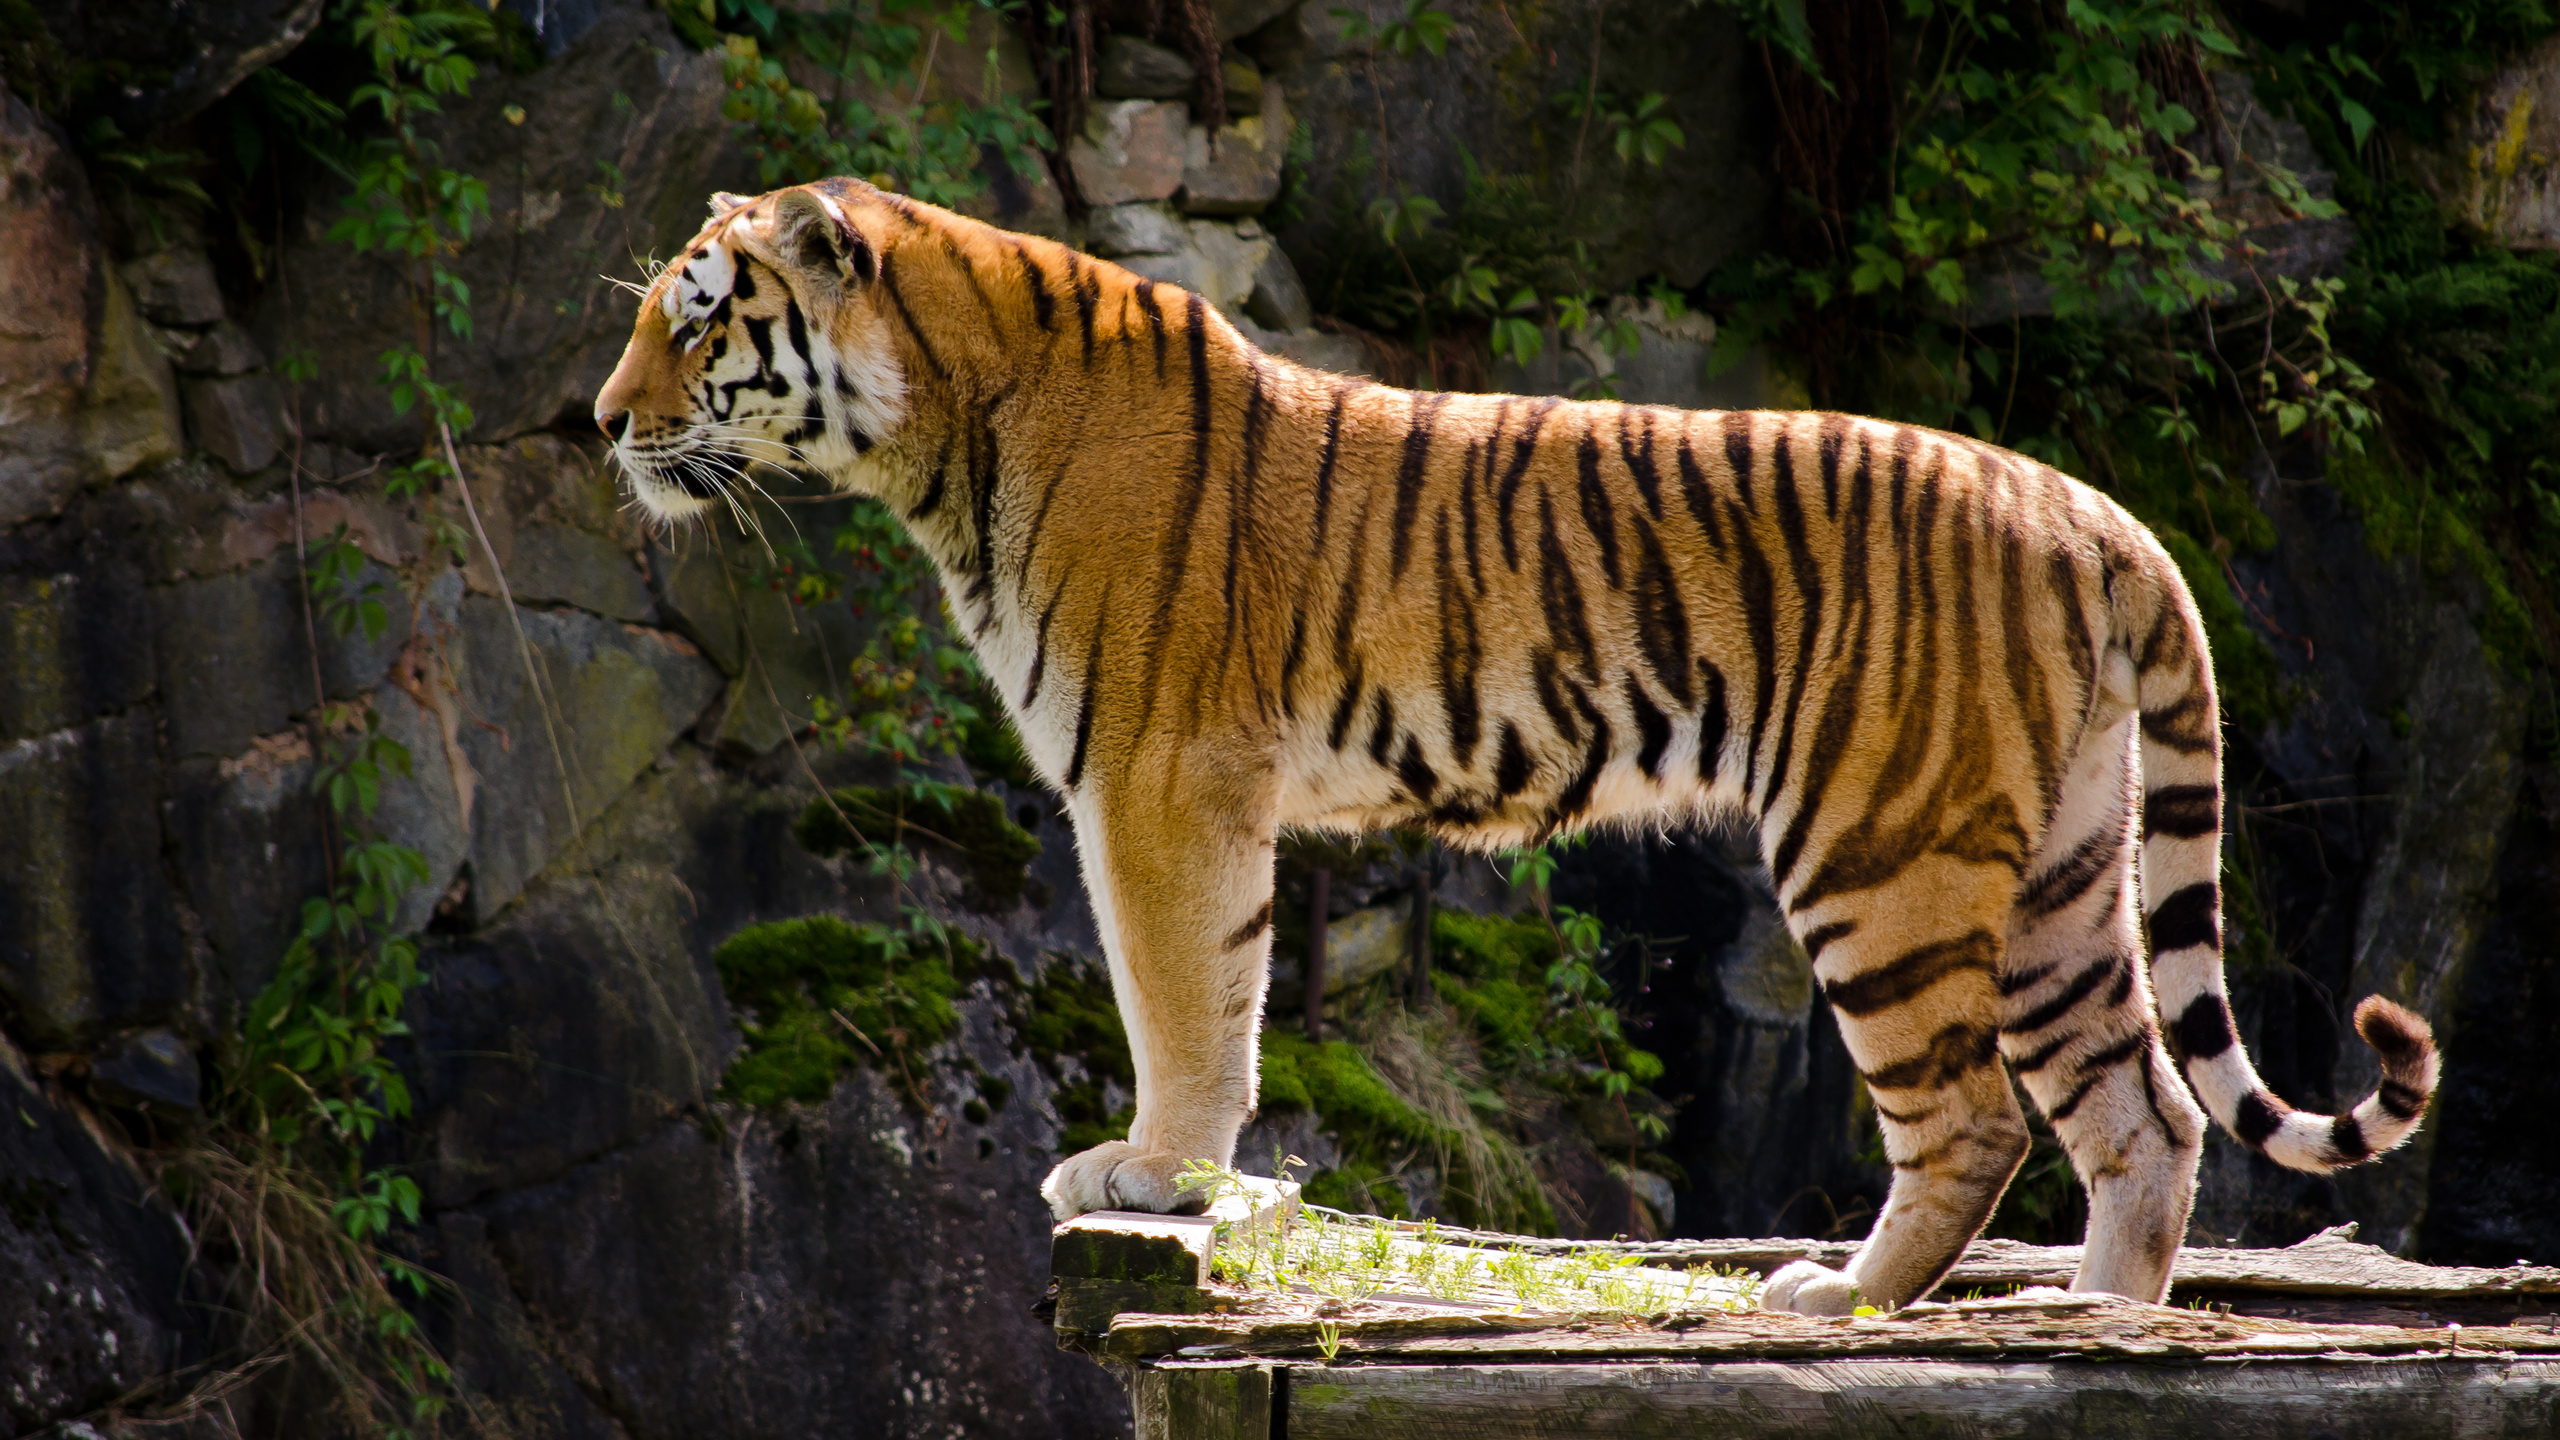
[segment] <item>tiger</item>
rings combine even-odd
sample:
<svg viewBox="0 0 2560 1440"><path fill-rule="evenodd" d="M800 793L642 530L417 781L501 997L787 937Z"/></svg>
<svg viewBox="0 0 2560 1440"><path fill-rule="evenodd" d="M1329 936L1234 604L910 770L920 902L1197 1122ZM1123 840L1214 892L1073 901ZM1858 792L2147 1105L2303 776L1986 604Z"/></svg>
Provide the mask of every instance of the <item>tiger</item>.
<svg viewBox="0 0 2560 1440"><path fill-rule="evenodd" d="M1061 1159L1039 1189L1059 1221L1092 1211L1197 1212L1196 1161L1226 1164L1255 1103L1280 835L1418 826L1459 848L1518 847L1593 825L1735 824L1749 830L1871 1101L1891 1174L1885 1206L1844 1270L1799 1260L1769 1275L1762 1304L1808 1315L1903 1307L1933 1291L1989 1217L2032 1143L2012 1077L2056 1133L2089 1197L2077 1288L2161 1302L2190 1219L2206 1116L2276 1163L2317 1174L2374 1158L2414 1132L2436 1088L2438 1052L2423 1018L2377 995L2353 1011L2383 1079L2346 1114L2296 1111L2268 1091L2236 1035L2222 970L2220 745L2215 683L2198 607L2164 545L2109 497L2028 457L1958 434L1828 412L1696 412L1595 400L1411 391L1305 368L1260 350L1202 298L1038 237L1009 233L850 178L714 199L712 220L654 280L594 410L639 506L669 525L737 501L755 464L795 469L893 510L937 569L948 609L1069 820L1135 1067L1136 1104L1127 1136Z"/></svg>

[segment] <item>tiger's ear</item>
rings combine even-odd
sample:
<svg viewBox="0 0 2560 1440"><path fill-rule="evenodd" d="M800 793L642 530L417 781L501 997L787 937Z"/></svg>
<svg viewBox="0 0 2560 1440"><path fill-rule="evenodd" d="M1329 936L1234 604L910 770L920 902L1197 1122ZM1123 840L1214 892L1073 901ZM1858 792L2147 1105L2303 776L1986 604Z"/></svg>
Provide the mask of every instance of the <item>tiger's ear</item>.
<svg viewBox="0 0 2560 1440"><path fill-rule="evenodd" d="M874 259L865 238L827 201L808 190L790 190L778 195L770 233L772 247L786 262L805 271L832 277L838 284L869 283L876 273Z"/></svg>
<svg viewBox="0 0 2560 1440"><path fill-rule="evenodd" d="M715 192L709 202L710 218L717 219L737 209L753 203L753 197L743 196L727 192Z"/></svg>

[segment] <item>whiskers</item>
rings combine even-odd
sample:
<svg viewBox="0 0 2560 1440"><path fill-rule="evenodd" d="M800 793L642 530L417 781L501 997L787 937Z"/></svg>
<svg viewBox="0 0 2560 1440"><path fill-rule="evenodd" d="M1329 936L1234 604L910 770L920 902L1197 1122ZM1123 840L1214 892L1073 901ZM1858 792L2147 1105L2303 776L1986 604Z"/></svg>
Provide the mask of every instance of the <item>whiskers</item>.
<svg viewBox="0 0 2560 1440"><path fill-rule="evenodd" d="M786 465L815 470L807 455L796 445L774 439L736 422L701 422L673 442L651 447L618 442L613 452L632 481L633 503L672 528L681 517L663 515L646 497L647 488L673 489L692 499L725 505L742 533L750 536L773 558L780 558L759 514L759 500L783 518L795 541L805 541L789 513L755 476L759 465Z"/></svg>

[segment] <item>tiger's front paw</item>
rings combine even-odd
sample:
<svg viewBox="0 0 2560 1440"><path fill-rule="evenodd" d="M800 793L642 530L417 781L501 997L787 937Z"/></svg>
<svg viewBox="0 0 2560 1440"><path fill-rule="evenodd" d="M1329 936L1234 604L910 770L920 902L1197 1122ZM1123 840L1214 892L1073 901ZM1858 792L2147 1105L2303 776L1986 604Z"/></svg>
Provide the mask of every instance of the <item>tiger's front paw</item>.
<svg viewBox="0 0 2560 1440"><path fill-rule="evenodd" d="M1858 1287L1848 1275L1805 1259L1786 1265L1770 1276L1760 1302L1764 1310L1819 1316L1850 1315L1859 1301Z"/></svg>
<svg viewBox="0 0 2560 1440"><path fill-rule="evenodd" d="M1042 1183L1041 1193L1059 1222L1096 1210L1118 1210L1181 1215L1198 1214L1207 1207L1209 1196L1205 1186L1185 1184L1180 1177L1190 1162L1186 1157L1148 1152L1126 1141L1110 1141L1063 1160Z"/></svg>

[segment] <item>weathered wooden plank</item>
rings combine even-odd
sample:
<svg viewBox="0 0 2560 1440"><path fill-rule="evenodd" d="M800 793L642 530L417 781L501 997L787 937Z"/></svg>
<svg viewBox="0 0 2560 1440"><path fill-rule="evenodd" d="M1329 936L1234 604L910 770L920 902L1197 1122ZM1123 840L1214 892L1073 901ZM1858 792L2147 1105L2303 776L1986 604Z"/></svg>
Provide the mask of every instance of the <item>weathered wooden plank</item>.
<svg viewBox="0 0 2560 1440"><path fill-rule="evenodd" d="M2395 1356L2478 1353L2560 1356L2560 1334L2543 1327L2428 1329L2315 1325L2147 1305L2101 1296L2064 1296L2038 1300L2005 1299L1911 1309L1891 1317L1808 1317L1752 1311L1677 1317L1670 1321L1574 1321L1515 1314L1411 1313L1320 1321L1311 1315L1120 1316L1097 1348L1104 1355L1132 1360L1156 1356L1303 1358L1320 1353L1327 1325L1341 1357L1441 1363L1546 1358L1824 1359L1850 1357L2059 1357L2142 1360L2340 1355Z"/></svg>
<svg viewBox="0 0 2560 1440"><path fill-rule="evenodd" d="M1269 1440L1274 1432L1274 1368L1267 1363L1179 1363L1135 1368L1129 1379L1136 1440Z"/></svg>
<svg viewBox="0 0 2560 1440"><path fill-rule="evenodd" d="M1053 1233L1052 1276L1130 1282L1149 1285L1200 1287L1208 1277L1217 1221L1209 1216L1187 1217L1107 1211L1086 1214L1057 1227Z"/></svg>
<svg viewBox="0 0 2560 1440"><path fill-rule="evenodd" d="M1286 1431L1291 1440L1556 1440L1560 1437L1681 1436L1709 1440L1905 1440L1909 1437L2073 1437L2166 1440L2465 1440L2560 1433L2560 1360L2409 1363L2376 1361L2161 1365L1855 1359L1792 1364L1760 1362L1639 1364L1359 1365L1294 1367L1288 1377Z"/></svg>

